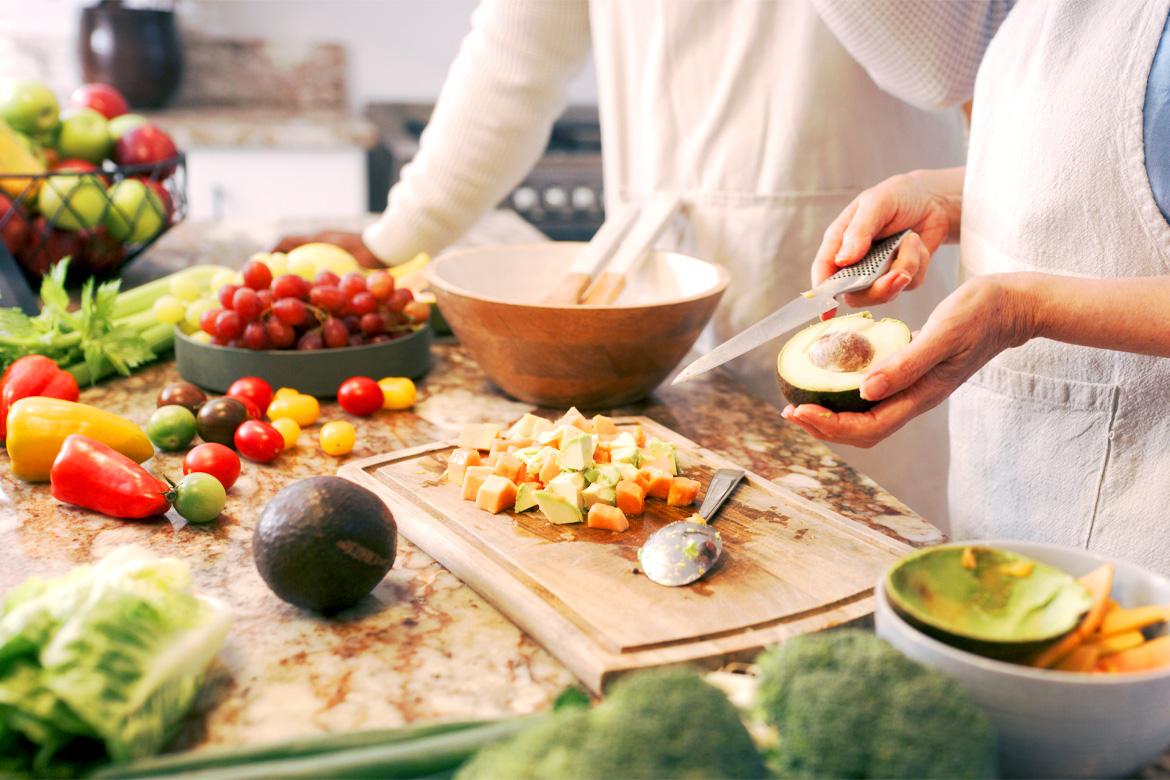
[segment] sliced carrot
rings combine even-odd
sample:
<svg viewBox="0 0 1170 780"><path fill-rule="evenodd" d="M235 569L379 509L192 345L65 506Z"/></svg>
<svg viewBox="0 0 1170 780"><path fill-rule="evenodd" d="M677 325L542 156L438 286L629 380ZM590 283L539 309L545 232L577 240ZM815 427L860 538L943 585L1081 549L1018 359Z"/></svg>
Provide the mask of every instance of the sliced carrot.
<svg viewBox="0 0 1170 780"><path fill-rule="evenodd" d="M482 461L478 451L473 449L460 448L453 451L447 461L447 478L450 483L459 486L463 485L465 470L469 467L482 465Z"/></svg>
<svg viewBox="0 0 1170 780"><path fill-rule="evenodd" d="M476 497L476 506L480 509L495 514L515 505L516 494L517 490L515 484L503 476L496 474L488 477L478 489Z"/></svg>
<svg viewBox="0 0 1170 780"><path fill-rule="evenodd" d="M465 500L475 500L479 489L487 478L493 475L493 469L489 466L477 466L475 467L468 467L465 471L461 497Z"/></svg>
<svg viewBox="0 0 1170 780"><path fill-rule="evenodd" d="M1144 643L1146 637L1138 630L1133 630L1098 639L1083 646L1097 648L1099 657L1104 657L1134 648Z"/></svg>
<svg viewBox="0 0 1170 780"><path fill-rule="evenodd" d="M701 485L698 481L684 477L673 477L668 491L667 504L673 506L689 506L695 502Z"/></svg>
<svg viewBox="0 0 1170 780"><path fill-rule="evenodd" d="M1150 605L1126 609L1118 608L1107 612L1099 629L1100 635L1107 636L1145 628L1166 621L1170 615L1170 606L1156 605Z"/></svg>
<svg viewBox="0 0 1170 780"><path fill-rule="evenodd" d="M590 507L587 517L587 527L621 532L627 530L629 526L628 520L622 510L616 507L601 503L596 503Z"/></svg>
<svg viewBox="0 0 1170 780"><path fill-rule="evenodd" d="M523 462L518 458L513 455L504 453L499 455L494 466L494 473L504 477L513 483L517 483L523 481L520 476L525 467Z"/></svg>
<svg viewBox="0 0 1170 780"><path fill-rule="evenodd" d="M644 512L644 504L645 494L643 488L633 480L620 480L616 487L616 505L626 516L638 516Z"/></svg>
<svg viewBox="0 0 1170 780"><path fill-rule="evenodd" d="M1113 583L1114 569L1113 564L1105 564L1100 567L1077 579L1089 592L1092 599L1090 607L1076 631L1082 638L1086 638L1097 632L1101 625L1104 618Z"/></svg>
<svg viewBox="0 0 1170 780"><path fill-rule="evenodd" d="M1170 636L1162 636L1131 649L1102 658L1099 665L1109 672L1138 672L1170 666Z"/></svg>
<svg viewBox="0 0 1170 780"><path fill-rule="evenodd" d="M1082 645L1063 658L1052 669L1075 672L1088 672L1093 670L1099 658L1099 649L1093 645Z"/></svg>
<svg viewBox="0 0 1170 780"><path fill-rule="evenodd" d="M1082 643L1082 638L1075 629L1042 650L1028 661L1027 665L1037 668L1051 668L1061 660L1077 649Z"/></svg>

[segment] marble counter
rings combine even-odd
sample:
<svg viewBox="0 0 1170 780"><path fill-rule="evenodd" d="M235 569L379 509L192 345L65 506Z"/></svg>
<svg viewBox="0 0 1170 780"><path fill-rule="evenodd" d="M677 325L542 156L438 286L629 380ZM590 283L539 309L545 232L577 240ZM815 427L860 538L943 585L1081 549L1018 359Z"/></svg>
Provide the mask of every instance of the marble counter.
<svg viewBox="0 0 1170 780"><path fill-rule="evenodd" d="M0 592L33 574L56 575L127 542L191 561L198 589L228 602L235 615L235 624L193 712L173 747L263 741L317 732L392 726L413 721L507 715L543 709L572 678L564 667L481 598L405 540L392 571L363 604L332 619L319 618L279 601L263 584L251 562L251 532L262 507L281 487L306 476L333 473L347 458L335 459L320 452L315 425L303 434L299 445L268 466L247 463L220 520L204 527L177 527L168 521L123 522L54 502L46 485L28 485L13 478L0 454ZM940 533L867 478L837 459L829 450L780 418L778 410L741 392L731 380L717 372L685 386L662 389L646 402L615 411L648 415L709 448L849 518L918 545L939 541ZM508 419L530 409L495 390L459 345L437 343L434 369L420 384L416 408L359 420L355 458L419 444L453 433L467 422ZM132 376L83 391L82 400L146 423L159 388L179 377L172 362L163 362ZM188 252L215 233L189 226L166 237L156 254ZM161 454L149 465L156 474L180 475L181 456ZM244 241L232 257L209 255L210 262L241 261L257 247ZM343 416L334 404L323 404L323 422Z"/></svg>
<svg viewBox="0 0 1170 780"><path fill-rule="evenodd" d="M378 142L377 130L369 120L338 110L318 110L298 108L214 106L167 109L146 115L168 132L180 149L188 150L200 147L287 149L291 150L349 148L369 149Z"/></svg>

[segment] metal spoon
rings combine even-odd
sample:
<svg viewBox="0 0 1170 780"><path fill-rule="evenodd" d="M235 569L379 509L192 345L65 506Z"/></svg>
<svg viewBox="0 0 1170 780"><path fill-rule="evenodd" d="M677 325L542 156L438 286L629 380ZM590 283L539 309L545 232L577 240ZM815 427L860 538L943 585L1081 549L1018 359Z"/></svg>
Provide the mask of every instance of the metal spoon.
<svg viewBox="0 0 1170 780"><path fill-rule="evenodd" d="M668 586L681 586L696 581L712 568L721 555L723 547L721 535L709 524L746 473L738 469L720 469L713 475L698 515L704 521L686 520L672 522L650 536L639 551L640 568L652 582Z"/></svg>

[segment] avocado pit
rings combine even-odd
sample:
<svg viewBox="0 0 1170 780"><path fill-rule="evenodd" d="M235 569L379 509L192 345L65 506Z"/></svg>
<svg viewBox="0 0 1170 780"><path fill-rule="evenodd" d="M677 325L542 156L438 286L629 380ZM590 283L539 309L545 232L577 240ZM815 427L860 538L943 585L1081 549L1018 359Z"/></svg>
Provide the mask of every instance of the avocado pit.
<svg viewBox="0 0 1170 780"><path fill-rule="evenodd" d="M872 362L875 352L872 342L862 334L854 331L833 331L824 334L814 341L807 353L809 361L816 367L837 372L856 372L864 369Z"/></svg>

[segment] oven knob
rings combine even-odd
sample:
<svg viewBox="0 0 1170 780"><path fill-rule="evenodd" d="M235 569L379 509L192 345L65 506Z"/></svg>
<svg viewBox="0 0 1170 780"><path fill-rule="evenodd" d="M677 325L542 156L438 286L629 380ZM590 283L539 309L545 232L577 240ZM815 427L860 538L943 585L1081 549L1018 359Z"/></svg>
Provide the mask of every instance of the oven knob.
<svg viewBox="0 0 1170 780"><path fill-rule="evenodd" d="M577 186L572 191L571 199L573 208L579 211L584 211L591 210L596 207L596 197L593 191L589 187L583 186Z"/></svg>
<svg viewBox="0 0 1170 780"><path fill-rule="evenodd" d="M538 204L538 196L536 192L533 188L525 186L517 188L513 193L512 198L514 207L519 211L526 211L530 210Z"/></svg>
<svg viewBox="0 0 1170 780"><path fill-rule="evenodd" d="M551 209L562 209L566 207L568 202L568 197L564 189L553 186L544 191L544 200L546 205Z"/></svg>

